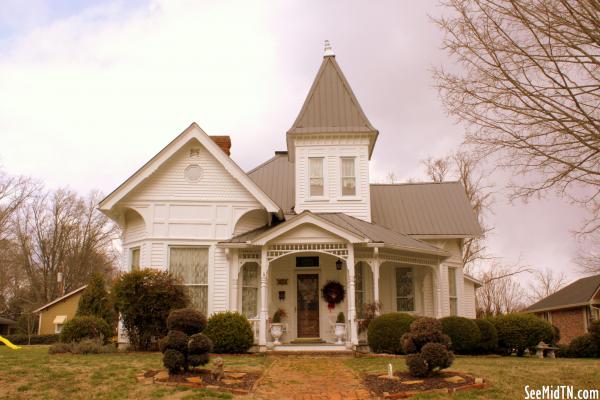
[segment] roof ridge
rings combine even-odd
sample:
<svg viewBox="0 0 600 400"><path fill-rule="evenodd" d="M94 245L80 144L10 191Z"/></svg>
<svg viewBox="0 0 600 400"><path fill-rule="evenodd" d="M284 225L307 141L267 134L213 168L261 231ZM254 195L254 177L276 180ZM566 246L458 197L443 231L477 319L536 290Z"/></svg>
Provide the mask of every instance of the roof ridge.
<svg viewBox="0 0 600 400"><path fill-rule="evenodd" d="M458 179L453 181L449 181L437 182L433 181L423 182L414 182L392 183L371 183L368 185L373 186L398 186L419 185L428 185L449 184L456 184L456 183L460 184L461 183Z"/></svg>

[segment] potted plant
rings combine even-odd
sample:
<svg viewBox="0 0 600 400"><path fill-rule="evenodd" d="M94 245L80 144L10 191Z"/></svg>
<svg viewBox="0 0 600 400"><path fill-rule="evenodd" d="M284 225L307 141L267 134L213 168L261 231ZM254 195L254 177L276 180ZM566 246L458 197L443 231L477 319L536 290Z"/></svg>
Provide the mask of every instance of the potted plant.
<svg viewBox="0 0 600 400"><path fill-rule="evenodd" d="M336 344L343 344L342 340L346 333L346 325L345 316L343 312L339 312L337 316L335 327L335 336L337 337L337 341Z"/></svg>
<svg viewBox="0 0 600 400"><path fill-rule="evenodd" d="M282 319L286 317L286 313L284 309L280 308L274 313L271 321L270 332L272 337L274 341L273 344L276 345L280 345L281 343L279 340L283 333L283 324L281 323Z"/></svg>

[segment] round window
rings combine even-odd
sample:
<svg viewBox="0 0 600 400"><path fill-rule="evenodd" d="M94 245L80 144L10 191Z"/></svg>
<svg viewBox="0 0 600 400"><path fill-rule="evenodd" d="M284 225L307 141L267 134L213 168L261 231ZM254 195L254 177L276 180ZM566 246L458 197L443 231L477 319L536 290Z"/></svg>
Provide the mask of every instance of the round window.
<svg viewBox="0 0 600 400"><path fill-rule="evenodd" d="M194 164L187 166L184 172L184 176L188 181L193 182L200 180L202 177L203 171L202 169L199 165L195 164Z"/></svg>

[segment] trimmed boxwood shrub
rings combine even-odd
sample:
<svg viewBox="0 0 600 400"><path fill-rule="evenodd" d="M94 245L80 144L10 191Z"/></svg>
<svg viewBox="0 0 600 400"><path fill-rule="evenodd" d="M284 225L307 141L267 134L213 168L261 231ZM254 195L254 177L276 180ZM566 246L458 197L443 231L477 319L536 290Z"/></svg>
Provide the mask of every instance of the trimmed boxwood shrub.
<svg viewBox="0 0 600 400"><path fill-rule="evenodd" d="M60 338L59 334L33 335L29 336L25 334L12 334L10 335L4 335L4 337L14 344L17 345L26 345L30 344L32 345L51 344L59 342Z"/></svg>
<svg viewBox="0 0 600 400"><path fill-rule="evenodd" d="M574 338L569 345L567 353L569 357L585 358L591 358L600 357L600 347L598 343L592 334L589 333L584 335Z"/></svg>
<svg viewBox="0 0 600 400"><path fill-rule="evenodd" d="M250 323L244 315L234 312L220 312L212 315L209 319L204 333L213 342L213 349L215 353L245 353L252 345L254 341L253 331Z"/></svg>
<svg viewBox="0 0 600 400"><path fill-rule="evenodd" d="M403 354L401 339L402 335L409 331L411 323L416 319L410 314L394 312L381 315L376 318L369 324L367 337L369 346L374 353Z"/></svg>
<svg viewBox="0 0 600 400"><path fill-rule="evenodd" d="M186 308L171 311L167 319L167 325L169 329L167 336L159 340L159 347L163 355L163 363L170 373L179 373L181 370L188 371L190 366L194 367L206 364L209 360L209 352L212 347L212 342L200 331L206 327L206 317L201 313L193 309Z"/></svg>
<svg viewBox="0 0 600 400"><path fill-rule="evenodd" d="M554 332L551 324L532 314L518 313L512 313L510 314L500 315L490 320L496 328L498 336L498 343L500 354L509 355L514 351L521 357L526 349L532 349L541 341L551 344L554 340Z"/></svg>
<svg viewBox="0 0 600 400"><path fill-rule="evenodd" d="M184 308L171 311L167 319L167 329L180 331L188 335L192 335L196 333L201 332L205 329L207 322L206 318L203 314L196 310L191 308Z"/></svg>
<svg viewBox="0 0 600 400"><path fill-rule="evenodd" d="M464 317L456 316L450 316L441 319L442 327L443 332L451 338L451 347L457 354L474 354L481 339L481 334L478 326L474 321Z"/></svg>
<svg viewBox="0 0 600 400"><path fill-rule="evenodd" d="M481 337L480 341L476 347L476 353L481 354L490 354L496 352L498 345L498 335L495 327L489 320L485 319L477 319L473 321L477 324L479 329Z"/></svg>
<svg viewBox="0 0 600 400"><path fill-rule="evenodd" d="M421 317L411 323L409 332L405 333L400 340L403 352L407 354L417 353L421 351L422 347L429 343L438 343L443 344L446 348L450 348L451 342L450 337L442 332L442 326L441 321L433 318L425 317Z"/></svg>
<svg viewBox="0 0 600 400"><path fill-rule="evenodd" d="M404 352L409 354L406 359L406 364L412 376L419 377L428 376L441 370L449 367L453 363L454 357L453 353L448 350L450 339L447 335L442 332L442 326L441 321L431 318L422 317L414 321L410 326L410 330L403 335L401 340Z"/></svg>
<svg viewBox="0 0 600 400"><path fill-rule="evenodd" d="M96 339L107 343L113 335L113 331L112 329L105 320L94 316L77 316L66 322L63 327L60 336L62 342L70 343L71 342L78 342L84 339Z"/></svg>

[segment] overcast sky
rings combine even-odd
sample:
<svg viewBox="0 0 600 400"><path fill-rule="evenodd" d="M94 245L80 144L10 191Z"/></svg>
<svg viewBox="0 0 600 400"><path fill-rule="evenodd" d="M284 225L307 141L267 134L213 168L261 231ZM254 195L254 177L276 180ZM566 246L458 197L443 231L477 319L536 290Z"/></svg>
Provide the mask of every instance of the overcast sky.
<svg viewBox="0 0 600 400"><path fill-rule="evenodd" d="M107 194L195 120L208 134L232 136L232 157L245 171L270 158L275 150L285 149L285 131L293 124L322 60L324 39L330 39L338 61L368 117L380 133L371 164L371 180L383 182L390 171L400 180L425 179L422 159L442 156L458 148L464 131L444 114L431 78L432 66L454 67L440 47L442 35L428 17L442 12L435 1L261 1L76 1L0 0L0 163L7 173L35 176L52 188L67 186L84 194L96 188ZM572 280L578 274L572 262L577 242L572 234L586 214L557 198L510 204L500 192L489 222L495 228L490 240L490 251L512 263L518 259L534 267L565 271ZM498 173L491 176L499 193L506 183Z"/></svg>

